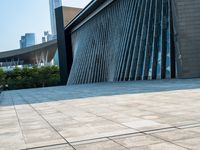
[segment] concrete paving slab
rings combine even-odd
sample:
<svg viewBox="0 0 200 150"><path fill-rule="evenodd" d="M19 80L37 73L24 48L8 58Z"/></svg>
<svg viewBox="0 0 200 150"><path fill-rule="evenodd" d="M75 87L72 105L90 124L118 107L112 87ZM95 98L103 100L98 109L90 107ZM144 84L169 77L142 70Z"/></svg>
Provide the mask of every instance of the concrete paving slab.
<svg viewBox="0 0 200 150"><path fill-rule="evenodd" d="M153 137L149 135L138 135L140 136L124 137L126 138L115 139L113 140L120 144L130 149L130 148L143 146L155 144L165 142L161 140L161 139Z"/></svg>
<svg viewBox="0 0 200 150"><path fill-rule="evenodd" d="M159 149L174 150L198 149L200 146L200 125L200 79L192 79L190 80L173 80L151 81L122 82L118 83L103 83L83 85L66 86L45 88L24 90L8 91L1 93L0 106L0 149L8 150L19 149L64 149L68 150L73 149L82 150L87 149L135 149L133 150L141 149L155 150Z"/></svg>
<svg viewBox="0 0 200 150"><path fill-rule="evenodd" d="M138 147L131 148L130 150L188 150L188 149L181 147L170 143L164 142L166 143L162 143L150 145Z"/></svg>
<svg viewBox="0 0 200 150"><path fill-rule="evenodd" d="M110 140L109 141L99 142L96 143L86 144L75 146L75 149L78 150L126 150L128 149L119 144Z"/></svg>
<svg viewBox="0 0 200 150"><path fill-rule="evenodd" d="M173 142L174 141L178 140L182 140L195 137L200 137L200 134L198 133L186 130L177 130L179 129L175 130L163 132L152 134L154 136L164 140Z"/></svg>
<svg viewBox="0 0 200 150"><path fill-rule="evenodd" d="M200 146L200 138L198 137L194 137L196 138L190 138L182 140L176 141L173 142L176 143L176 144L189 149L195 150L199 150Z"/></svg>

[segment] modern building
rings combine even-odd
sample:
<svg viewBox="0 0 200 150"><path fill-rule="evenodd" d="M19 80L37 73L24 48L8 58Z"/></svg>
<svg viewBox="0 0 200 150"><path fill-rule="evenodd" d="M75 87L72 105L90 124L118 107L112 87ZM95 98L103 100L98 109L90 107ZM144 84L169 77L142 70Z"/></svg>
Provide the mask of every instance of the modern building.
<svg viewBox="0 0 200 150"><path fill-rule="evenodd" d="M44 65L50 65L55 55L57 48L57 43L56 39L51 41L40 44L24 48L22 48L14 50L2 52L0 52L0 67L5 67L9 68L10 67L14 67L19 65L23 66Z"/></svg>
<svg viewBox="0 0 200 150"><path fill-rule="evenodd" d="M50 34L49 31L44 31L44 36L42 38L42 43L47 42L53 40L55 40L56 39L54 35Z"/></svg>
<svg viewBox="0 0 200 150"><path fill-rule="evenodd" d="M42 37L42 43L45 43L46 42L46 38L44 37Z"/></svg>
<svg viewBox="0 0 200 150"><path fill-rule="evenodd" d="M55 9L62 6L62 0L49 0L50 11L50 15L51 27L51 33L53 37L52 39L56 39L57 32L56 27L56 22Z"/></svg>
<svg viewBox="0 0 200 150"><path fill-rule="evenodd" d="M64 56L60 58L62 74L62 81L71 84L78 84L100 82L125 81L130 80L150 80L161 79L184 78L191 78L200 77L200 4L199 0L117 0L103 0L99 1L93 1L76 16L65 28L64 33L59 32L58 41L58 46L60 51Z"/></svg>
<svg viewBox="0 0 200 150"><path fill-rule="evenodd" d="M23 36L21 36L20 44L20 48L24 48L32 46L36 44L35 41L35 34L33 33L27 33Z"/></svg>

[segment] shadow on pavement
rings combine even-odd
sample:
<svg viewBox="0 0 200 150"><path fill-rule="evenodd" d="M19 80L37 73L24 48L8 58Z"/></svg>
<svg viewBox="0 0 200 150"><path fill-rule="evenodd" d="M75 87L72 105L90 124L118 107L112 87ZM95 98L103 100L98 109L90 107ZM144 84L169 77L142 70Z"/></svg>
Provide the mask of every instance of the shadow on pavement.
<svg viewBox="0 0 200 150"><path fill-rule="evenodd" d="M91 97L108 96L118 95L131 94L139 94L144 93L159 92L179 90L195 89L200 88L200 79L184 79L180 80L176 79L174 80L166 80L144 81L138 81L124 82L110 83L112 82L106 83L102 83L90 84L80 85L62 86L46 88L31 89L23 90L10 91L2 92L2 94L0 94L0 106L20 105L29 103L29 104L49 102L64 100L82 99Z"/></svg>

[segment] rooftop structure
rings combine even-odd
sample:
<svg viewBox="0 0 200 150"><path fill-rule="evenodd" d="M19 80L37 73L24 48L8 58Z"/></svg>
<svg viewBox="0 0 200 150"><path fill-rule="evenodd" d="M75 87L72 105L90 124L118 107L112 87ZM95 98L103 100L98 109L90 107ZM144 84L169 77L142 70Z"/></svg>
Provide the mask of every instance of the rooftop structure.
<svg viewBox="0 0 200 150"><path fill-rule="evenodd" d="M25 48L14 50L4 52L0 52L0 61L3 67L4 66L10 66L15 65L19 63L21 65L35 65L43 63L49 63L53 58L55 54L57 47L57 41L55 40L48 42L32 46Z"/></svg>

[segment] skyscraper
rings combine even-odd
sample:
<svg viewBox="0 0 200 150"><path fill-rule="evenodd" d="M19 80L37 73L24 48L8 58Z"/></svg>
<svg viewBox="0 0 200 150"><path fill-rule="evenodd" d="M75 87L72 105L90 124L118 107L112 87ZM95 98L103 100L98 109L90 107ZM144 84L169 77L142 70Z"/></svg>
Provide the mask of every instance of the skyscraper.
<svg viewBox="0 0 200 150"><path fill-rule="evenodd" d="M20 48L24 48L35 45L35 34L33 33L26 33L25 36L21 36L20 44Z"/></svg>
<svg viewBox="0 0 200 150"><path fill-rule="evenodd" d="M55 9L61 6L62 6L62 0L49 0L50 10L50 14L51 28L52 35L54 36L54 40L55 39L57 34L56 27L56 22L55 13Z"/></svg>

